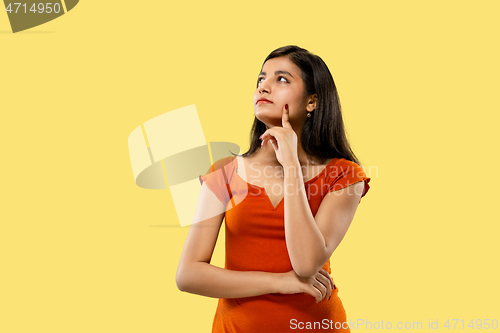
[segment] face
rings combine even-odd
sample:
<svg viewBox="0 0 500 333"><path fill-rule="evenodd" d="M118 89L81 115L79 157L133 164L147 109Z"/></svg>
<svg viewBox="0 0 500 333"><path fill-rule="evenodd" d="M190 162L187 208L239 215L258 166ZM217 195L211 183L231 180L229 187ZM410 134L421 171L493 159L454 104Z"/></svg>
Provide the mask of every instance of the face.
<svg viewBox="0 0 500 333"><path fill-rule="evenodd" d="M253 98L255 116L269 127L278 126L282 126L282 113L286 103L289 107L290 122L295 129L294 124L300 126L307 119L308 98L304 94L304 84L300 75L301 71L287 56L270 59L264 63L262 70L258 77L257 84L257 88L254 93Z"/></svg>

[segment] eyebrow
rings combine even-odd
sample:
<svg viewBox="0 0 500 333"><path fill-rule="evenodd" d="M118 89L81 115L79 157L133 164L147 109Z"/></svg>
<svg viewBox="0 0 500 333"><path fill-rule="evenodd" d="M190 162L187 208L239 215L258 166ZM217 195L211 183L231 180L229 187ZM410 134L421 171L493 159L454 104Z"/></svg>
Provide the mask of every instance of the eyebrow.
<svg viewBox="0 0 500 333"><path fill-rule="evenodd" d="M276 75L280 74L284 74L288 75L293 78L293 77L290 73L286 71L278 70L279 71L275 71L274 74ZM266 75L266 72L261 72L260 71L259 76L262 75Z"/></svg>

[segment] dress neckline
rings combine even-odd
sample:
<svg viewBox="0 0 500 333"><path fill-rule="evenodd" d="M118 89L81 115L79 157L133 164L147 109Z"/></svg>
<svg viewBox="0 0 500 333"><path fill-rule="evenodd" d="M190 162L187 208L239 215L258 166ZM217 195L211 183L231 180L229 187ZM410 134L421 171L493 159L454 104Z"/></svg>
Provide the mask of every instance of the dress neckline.
<svg viewBox="0 0 500 333"><path fill-rule="evenodd" d="M233 158L232 162L237 164L234 168L234 174L235 172L237 178L249 185L256 187L262 190L263 190L264 195L267 197L268 201L273 209L273 211L276 211L284 201L284 195L282 198L275 207L273 204L265 188L254 184L250 183L241 177L238 173L238 165L239 167L238 159L239 155ZM304 185L308 185L310 183L315 181L321 177L326 171L338 158L335 158L327 164L322 170L322 171L315 176L309 180L304 182Z"/></svg>

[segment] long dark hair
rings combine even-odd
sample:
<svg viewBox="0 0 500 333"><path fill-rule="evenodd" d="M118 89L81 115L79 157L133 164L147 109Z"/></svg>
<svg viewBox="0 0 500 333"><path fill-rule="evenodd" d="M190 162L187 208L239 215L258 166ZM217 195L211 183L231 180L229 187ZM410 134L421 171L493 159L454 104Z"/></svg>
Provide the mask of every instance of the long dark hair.
<svg viewBox="0 0 500 333"><path fill-rule="evenodd" d="M307 119L302 128L300 140L303 150L310 156L317 158L323 164L327 159L342 158L360 164L351 148L346 135L343 120L339 98L333 78L327 66L321 58L300 47L293 45L288 45L277 49L271 52L264 61L262 68L267 60L278 57L287 56L301 71L301 77L304 83L306 95L317 95L316 108ZM247 157L253 154L260 146L260 135L266 131L266 125L255 117L250 134L250 149L241 156Z"/></svg>

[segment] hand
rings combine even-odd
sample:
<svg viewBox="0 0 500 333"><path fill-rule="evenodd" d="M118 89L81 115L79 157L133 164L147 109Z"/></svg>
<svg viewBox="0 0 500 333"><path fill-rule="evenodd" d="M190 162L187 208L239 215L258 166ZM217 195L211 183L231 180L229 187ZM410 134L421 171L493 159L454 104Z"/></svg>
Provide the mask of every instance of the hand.
<svg viewBox="0 0 500 333"><path fill-rule="evenodd" d="M282 127L277 126L267 129L261 136L262 141L261 148L269 141L272 145L276 153L277 159L282 166L291 165L298 161L298 153L297 136L289 121L289 115L288 104L286 104L282 112Z"/></svg>
<svg viewBox="0 0 500 333"><path fill-rule="evenodd" d="M329 273L325 269L321 269L316 274L310 277L304 278L297 275L294 270L280 274L281 279L278 283L278 293L285 294L307 293L314 297L317 303L321 302L325 298L330 299L334 287L334 283Z"/></svg>

